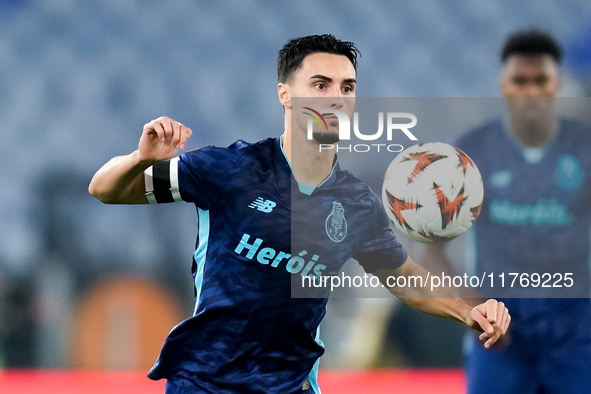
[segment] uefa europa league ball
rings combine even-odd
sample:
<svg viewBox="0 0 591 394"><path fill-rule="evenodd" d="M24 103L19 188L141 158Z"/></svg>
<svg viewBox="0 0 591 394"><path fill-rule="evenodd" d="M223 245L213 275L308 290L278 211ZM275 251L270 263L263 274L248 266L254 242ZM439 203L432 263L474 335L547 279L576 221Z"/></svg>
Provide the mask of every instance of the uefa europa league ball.
<svg viewBox="0 0 591 394"><path fill-rule="evenodd" d="M389 219L400 232L411 239L425 243L445 241L455 238L470 228L479 215L484 195L483 183L479 170L471 159L461 150L448 144L439 142L430 142L412 146L402 151L390 164L385 174L382 191L382 200Z"/></svg>

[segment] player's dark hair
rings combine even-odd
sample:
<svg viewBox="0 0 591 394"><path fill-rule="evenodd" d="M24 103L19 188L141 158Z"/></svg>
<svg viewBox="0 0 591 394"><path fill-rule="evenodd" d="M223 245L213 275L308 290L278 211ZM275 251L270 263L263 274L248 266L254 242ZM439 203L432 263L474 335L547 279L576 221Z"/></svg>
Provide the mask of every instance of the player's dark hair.
<svg viewBox="0 0 591 394"><path fill-rule="evenodd" d="M558 64L560 64L562 57L562 48L550 34L536 29L524 30L518 31L510 35L506 41L501 53L501 59L503 63L513 54L526 55L541 55L546 54L551 55Z"/></svg>
<svg viewBox="0 0 591 394"><path fill-rule="evenodd" d="M301 65L304 58L308 55L314 53L326 53L346 56L351 62L357 71L357 57L361 55L353 42L341 41L331 34L326 34L322 35L314 35L296 38L292 39L284 45L284 47L279 51L277 59L277 70L278 82L285 83Z"/></svg>

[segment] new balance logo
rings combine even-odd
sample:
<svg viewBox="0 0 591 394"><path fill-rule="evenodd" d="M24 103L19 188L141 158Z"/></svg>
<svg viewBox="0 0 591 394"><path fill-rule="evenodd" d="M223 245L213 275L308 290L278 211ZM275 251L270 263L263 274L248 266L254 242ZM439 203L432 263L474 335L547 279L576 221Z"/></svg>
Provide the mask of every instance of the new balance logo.
<svg viewBox="0 0 591 394"><path fill-rule="evenodd" d="M265 200L261 197L257 197L257 199L251 203L248 207L251 208L255 209L255 208L259 211L266 213L270 213L276 205L277 204L273 201L269 200Z"/></svg>

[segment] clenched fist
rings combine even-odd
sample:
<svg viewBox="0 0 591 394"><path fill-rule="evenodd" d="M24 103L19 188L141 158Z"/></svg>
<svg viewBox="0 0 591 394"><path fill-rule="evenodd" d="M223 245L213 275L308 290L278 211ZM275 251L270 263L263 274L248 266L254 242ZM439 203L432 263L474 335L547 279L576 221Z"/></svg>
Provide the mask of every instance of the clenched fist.
<svg viewBox="0 0 591 394"><path fill-rule="evenodd" d="M138 148L140 155L140 160L150 162L154 162L168 159L174 156L178 150L184 148L187 140L192 134L192 130L179 122L165 116L156 119L144 125L142 135L139 142Z"/></svg>

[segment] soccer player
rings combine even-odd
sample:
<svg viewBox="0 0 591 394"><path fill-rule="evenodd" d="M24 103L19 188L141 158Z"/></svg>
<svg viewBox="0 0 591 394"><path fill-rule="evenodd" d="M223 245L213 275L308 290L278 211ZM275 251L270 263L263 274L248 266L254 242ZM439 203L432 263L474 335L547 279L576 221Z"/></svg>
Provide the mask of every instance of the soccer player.
<svg viewBox="0 0 591 394"><path fill-rule="evenodd" d="M589 298L589 235L591 208L591 156L591 130L574 121L555 117L553 109L555 96L559 88L559 66L562 55L562 49L552 36L537 30L517 31L508 38L501 52L501 59L504 65L499 86L507 102L508 116L488 123L460 137L456 145L467 153L479 167L485 186L485 197L480 215L475 225L476 268L479 273L497 273L506 272L534 274L552 273L552 280L545 281L548 287L525 288L503 300L511 312L512 324L508 334L493 351L485 351L475 340L466 341L468 393L582 393L591 391L591 306ZM423 257L449 267L443 244L429 245ZM573 284L563 275L570 272Z"/></svg>
<svg viewBox="0 0 591 394"><path fill-rule="evenodd" d="M346 99L355 97L358 50L353 43L338 40L332 34L292 39L280 50L278 58L278 98L286 113L282 136L253 143L238 141L226 148L209 146L174 157L192 134L191 129L167 117L161 117L144 125L137 150L128 155L113 158L96 173L89 186L90 193L105 203L141 204L184 201L196 204L199 224L192 270L195 282L195 303L193 315L172 330L148 376L153 379L167 378L166 393L320 393L316 379L318 360L325 350L319 337L319 325L325 313L327 298L291 298L291 278L335 273L352 256L368 271L384 281L389 276L426 276L427 271L412 261L392 233L380 200L366 185L339 167L333 151L319 151L319 143L338 140L338 129L328 115L329 127L308 140L304 122L292 118L302 113L302 108L293 107L293 99L300 97L319 98L326 107L351 111ZM480 337L488 348L506 333L510 318L505 305L492 299L473 308L449 290L441 289L433 295L426 289L392 288L391 292L419 311L460 321L481 332ZM295 153L304 160L293 160Z"/></svg>

